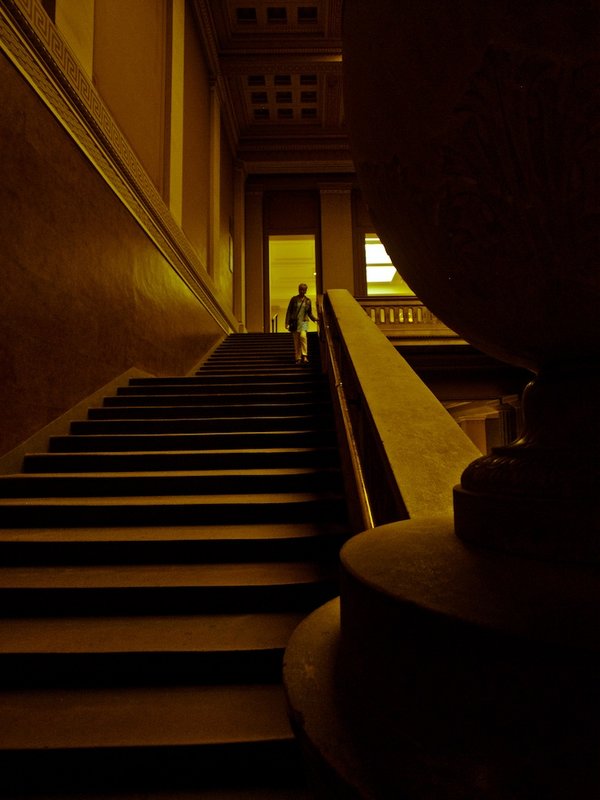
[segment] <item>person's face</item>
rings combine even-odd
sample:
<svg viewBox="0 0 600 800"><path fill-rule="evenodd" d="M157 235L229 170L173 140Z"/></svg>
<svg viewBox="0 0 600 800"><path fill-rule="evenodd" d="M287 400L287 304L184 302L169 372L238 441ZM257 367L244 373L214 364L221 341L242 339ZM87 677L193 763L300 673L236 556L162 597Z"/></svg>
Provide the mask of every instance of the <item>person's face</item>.
<svg viewBox="0 0 600 800"><path fill-rule="evenodd" d="M299 295L304 296L306 293L307 289L307 285L305 284L300 284L298 287L298 289Z"/></svg>

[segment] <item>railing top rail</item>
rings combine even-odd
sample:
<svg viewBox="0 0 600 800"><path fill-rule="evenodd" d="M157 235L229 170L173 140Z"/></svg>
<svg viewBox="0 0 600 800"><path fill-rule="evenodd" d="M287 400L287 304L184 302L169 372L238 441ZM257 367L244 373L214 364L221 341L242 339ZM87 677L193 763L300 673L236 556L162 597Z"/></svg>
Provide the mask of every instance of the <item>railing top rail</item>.
<svg viewBox="0 0 600 800"><path fill-rule="evenodd" d="M321 295L317 301L320 333L326 354L327 368L330 372L330 384L336 395L335 400L343 428L350 465L353 475L353 481L356 492L355 502L360 518L357 530L366 530L374 527L374 520L356 441L353 429L341 376L340 368L333 343L328 310Z"/></svg>
<svg viewBox="0 0 600 800"><path fill-rule="evenodd" d="M330 305L330 323L343 344L345 370L351 370L361 395L360 403L368 412L378 445L383 451L393 485L397 486L408 515L412 517L452 513L452 489L459 482L463 469L480 455L479 451L398 352L382 331L377 328L348 291L328 290L327 301Z"/></svg>

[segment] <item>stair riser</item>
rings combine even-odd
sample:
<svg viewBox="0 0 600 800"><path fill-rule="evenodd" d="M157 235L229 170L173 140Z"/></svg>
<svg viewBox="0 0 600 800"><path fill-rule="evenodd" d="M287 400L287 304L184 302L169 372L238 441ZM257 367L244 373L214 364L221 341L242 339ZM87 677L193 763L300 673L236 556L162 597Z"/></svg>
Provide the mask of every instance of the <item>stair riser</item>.
<svg viewBox="0 0 600 800"><path fill-rule="evenodd" d="M193 394L174 394L155 395L151 394L127 395L117 395L105 398L103 402L106 407L127 406L166 406L213 405L218 404L250 406L257 404L278 404L286 406L290 404L308 402L324 402L327 398L326 392L313 393L309 390L301 391L291 391L268 392L250 392L239 394L222 394L218 391Z"/></svg>
<svg viewBox="0 0 600 800"><path fill-rule="evenodd" d="M261 375L270 373L276 381L280 376L294 378L300 374L313 377L319 381L322 377L321 370L314 363L298 365L292 356L269 363L258 362L254 365L233 358L229 361L221 359L206 363L197 375L204 375L209 376L213 373L224 373L228 376L239 375L247 375L250 381L255 373Z"/></svg>
<svg viewBox="0 0 600 800"><path fill-rule="evenodd" d="M334 597L337 591L333 583L315 583L306 584L255 586L198 587L194 586L172 587L131 587L101 589L97 588L65 589L54 587L47 589L0 589L0 600L4 617L55 616L72 614L75 609L78 616L111 616L157 614L214 614L221 613L310 612Z"/></svg>
<svg viewBox="0 0 600 800"><path fill-rule="evenodd" d="M248 414L254 417L288 417L330 414L330 405L327 401L309 403L260 405L229 405L224 403L200 406L163 406L157 407L137 406L133 404L126 406L94 408L88 410L88 420L129 419L195 419L234 417L238 417L242 414Z"/></svg>
<svg viewBox="0 0 600 800"><path fill-rule="evenodd" d="M294 365L294 350L290 348L262 356L249 353L219 352L212 355L201 365L203 369L212 363L224 362L229 363L237 367L267 367L271 364L281 364L285 366Z"/></svg>
<svg viewBox="0 0 600 800"><path fill-rule="evenodd" d="M341 500L335 503L317 501L306 503L264 504L240 505L216 502L212 505L192 506L188 504L157 506L131 506L127 504L108 506L86 504L81 506L52 505L36 507L25 504L2 508L1 526L7 528L46 527L76 527L177 525L242 524L281 523L316 520L337 522L345 519L344 505Z"/></svg>
<svg viewBox="0 0 600 800"><path fill-rule="evenodd" d="M289 431L272 433L216 434L190 434L121 436L109 435L101 437L74 436L52 437L49 443L49 451L53 453L62 452L90 452L165 451L185 450L192 451L239 449L252 449L332 446L336 443L333 433L317 431Z"/></svg>
<svg viewBox="0 0 600 800"><path fill-rule="evenodd" d="M330 428L334 425L331 416L314 416L299 417L248 418L159 420L124 420L78 421L71 423L70 430L75 435L183 433L254 431L268 432L286 430L301 430Z"/></svg>
<svg viewBox="0 0 600 800"><path fill-rule="evenodd" d="M0 656L0 689L27 687L47 688L68 685L72 687L129 685L146 686L171 684L254 683L275 683L281 679L284 647L260 650L217 652L113 652L4 654Z"/></svg>
<svg viewBox="0 0 600 800"><path fill-rule="evenodd" d="M23 472L28 473L63 472L87 472L175 470L261 469L334 467L340 462L337 449L314 448L303 451L294 450L277 452L261 451L233 452L177 453L152 453L138 454L134 453L54 454L26 456L23 463Z"/></svg>
<svg viewBox="0 0 600 800"><path fill-rule="evenodd" d="M183 475L155 474L140 476L134 474L115 477L108 475L87 477L83 475L64 477L58 475L38 476L0 476L0 497L6 498L77 497L104 497L198 495L230 495L234 494L294 492L341 491L343 485L338 471L320 471L316 472L290 474L247 474L241 473L229 475Z"/></svg>
<svg viewBox="0 0 600 800"><path fill-rule="evenodd" d="M225 364L222 378L217 372L201 370L194 375L164 378L130 378L128 386L203 386L215 383L234 383L238 384L255 383L276 383L295 384L299 382L305 383L310 386L316 386L325 383L325 377L314 373L312 370L300 370L294 365L289 369L256 371L252 373L252 379L248 379L246 370L233 370Z"/></svg>
<svg viewBox="0 0 600 800"><path fill-rule="evenodd" d="M255 382L251 379L232 383L227 375L220 381L204 381L200 383L186 384L171 384L167 382L156 385L130 385L117 388L117 396L157 395L164 394L199 394L208 393L231 394L241 393L245 395L265 392L274 393L286 393L290 391L309 391L317 394L326 392L326 388L322 380L313 380L305 373L298 373L293 380L288 381L284 380L280 381L272 375L270 380L260 380Z"/></svg>
<svg viewBox="0 0 600 800"><path fill-rule="evenodd" d="M35 792L47 798L51 794L64 794L74 800L85 800L100 792L108 797L123 797L122 792L136 792L131 799L167 790L167 798L177 791L210 791L211 787L230 788L234 791L241 786L265 785L274 787L292 785L304 774L298 743L290 736L289 740L277 741L170 747L145 746L72 750L0 751L0 768L3 796L11 799Z"/></svg>
<svg viewBox="0 0 600 800"><path fill-rule="evenodd" d="M198 540L175 540L158 541L136 540L73 542L57 539L49 542L33 541L2 541L2 532L0 528L0 561L5 566L58 565L56 566L111 564L117 565L154 564L166 563L173 564L276 562L287 562L317 560L334 562L343 540L336 536L304 539Z"/></svg>
<svg viewBox="0 0 600 800"><path fill-rule="evenodd" d="M233 373L225 368L222 374L213 373L207 374L204 368L195 376L166 378L146 378L130 379L128 387L142 387L151 389L156 386L192 386L201 387L215 383L244 385L248 383L274 383L290 385L300 382L313 386L320 386L323 382L323 376L313 376L312 372L300 371L294 365L292 369L275 373L271 371L257 371L249 381L243 374Z"/></svg>

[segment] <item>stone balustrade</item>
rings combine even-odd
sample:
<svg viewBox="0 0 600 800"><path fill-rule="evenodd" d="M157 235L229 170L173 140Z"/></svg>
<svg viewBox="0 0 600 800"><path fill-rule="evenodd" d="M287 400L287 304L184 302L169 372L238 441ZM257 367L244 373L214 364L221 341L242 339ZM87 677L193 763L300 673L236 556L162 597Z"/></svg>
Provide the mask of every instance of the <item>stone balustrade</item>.
<svg viewBox="0 0 600 800"><path fill-rule="evenodd" d="M372 320L390 339L402 339L417 338L443 340L454 342L462 341L459 336L442 322L416 297L398 296L389 297L381 296L357 297L357 301Z"/></svg>

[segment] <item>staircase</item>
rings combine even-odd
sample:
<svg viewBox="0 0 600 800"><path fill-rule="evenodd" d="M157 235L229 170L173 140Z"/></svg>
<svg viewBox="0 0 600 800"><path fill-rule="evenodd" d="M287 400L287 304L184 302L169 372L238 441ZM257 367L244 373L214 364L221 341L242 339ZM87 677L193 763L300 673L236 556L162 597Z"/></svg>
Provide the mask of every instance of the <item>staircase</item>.
<svg viewBox="0 0 600 800"><path fill-rule="evenodd" d="M71 426L70 435L50 438L48 452L26 455L21 473L0 478L0 797L218 798L306 798L298 750L290 730L280 677L283 651L292 631L305 615L337 593L336 555L347 532L336 443L326 382L319 369L317 343L311 338L309 368L294 365L291 336L280 334L230 335L191 377L135 379Z"/></svg>

